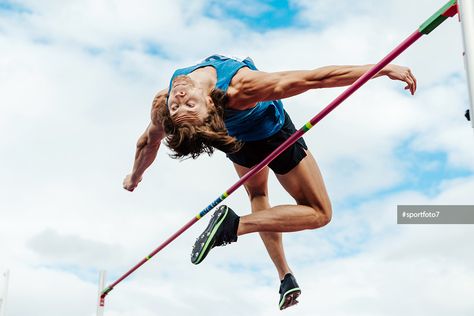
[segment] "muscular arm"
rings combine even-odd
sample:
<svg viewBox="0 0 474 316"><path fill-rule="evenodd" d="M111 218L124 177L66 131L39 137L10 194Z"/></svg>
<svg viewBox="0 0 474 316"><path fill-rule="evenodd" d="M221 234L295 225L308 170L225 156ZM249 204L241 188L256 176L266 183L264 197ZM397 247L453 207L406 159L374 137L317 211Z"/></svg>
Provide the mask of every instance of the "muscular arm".
<svg viewBox="0 0 474 316"><path fill-rule="evenodd" d="M245 68L238 72L232 81L231 85L232 89L229 94L231 107L242 109L253 106L256 102L286 98L300 94L311 89L337 87L350 85L370 69L374 65L363 65L361 66L328 66L310 70L287 71L270 73L255 71ZM394 65L388 65L373 77L388 76L390 79L403 81L407 83L405 89L409 89L412 94L416 91L416 80L409 69L405 67Z"/></svg>
<svg viewBox="0 0 474 316"><path fill-rule="evenodd" d="M160 121L159 123L157 112L159 107L166 96L167 90L162 90L155 96L152 107L151 114L151 121L144 133L139 138L137 142L135 158L133 168L131 173L127 175L123 183L124 189L131 191L133 191L141 180L144 172L151 165L155 159L161 143L161 141L164 137L164 132Z"/></svg>

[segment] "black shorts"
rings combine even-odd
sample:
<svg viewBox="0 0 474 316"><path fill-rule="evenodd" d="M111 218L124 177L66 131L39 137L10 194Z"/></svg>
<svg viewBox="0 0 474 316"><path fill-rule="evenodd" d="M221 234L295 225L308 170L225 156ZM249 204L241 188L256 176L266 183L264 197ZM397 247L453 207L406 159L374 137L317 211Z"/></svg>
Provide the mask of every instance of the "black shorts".
<svg viewBox="0 0 474 316"><path fill-rule="evenodd" d="M226 155L232 162L245 167L250 168L261 162L264 159L274 150L294 133L296 129L288 114L285 112L285 122L281 129L275 134L265 139L256 141L244 142L243 146L238 152ZM277 174L285 174L292 170L306 155L307 146L303 138L301 137L292 145L273 160L268 166Z"/></svg>

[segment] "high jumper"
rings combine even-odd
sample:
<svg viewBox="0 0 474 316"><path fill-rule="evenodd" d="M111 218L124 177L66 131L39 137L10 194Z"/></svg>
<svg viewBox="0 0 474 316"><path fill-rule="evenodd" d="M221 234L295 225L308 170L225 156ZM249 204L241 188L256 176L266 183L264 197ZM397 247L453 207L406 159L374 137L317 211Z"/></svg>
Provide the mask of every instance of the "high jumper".
<svg viewBox="0 0 474 316"><path fill-rule="evenodd" d="M134 266L105 288L100 284L97 315L103 315L106 296L117 286L244 184L250 196L253 213L240 218L227 207L220 208L194 246L192 253L192 263L200 263L214 246L230 242L245 233L260 231L282 280L279 305L283 309L296 303L300 290L286 262L281 242L281 231L295 231L299 229L312 228L329 223L332 213L329 200L315 161L300 138L373 77L386 75L395 80L405 81L412 95L416 89L416 81L408 68L390 65L392 61L423 36L429 34L447 19L457 14L460 7L457 0L450 0L432 15L411 34L400 43L374 66L332 66L309 71L296 71L273 73L264 73L252 68L253 62L249 59L241 61L221 56L212 56L204 62L217 61L244 64L238 67L234 74L223 81L216 66L202 64L182 69L183 73L176 72L168 89L161 90L154 99L150 124L138 142L134 166L131 174L127 175L123 183L125 189L133 191L141 180L144 172L154 161L162 139L166 137L169 145L176 148L175 156L196 156L203 152L211 153L215 147L228 153L229 158L237 160L236 154L251 141L240 140L231 134L232 129L226 128L226 111L233 113L230 117L251 113L262 103L271 103L267 108L278 110L280 114L278 122L281 126L277 133L285 127L290 130L289 118L282 109L280 98L293 96L313 88L322 88L324 83L328 86L337 86L333 80L338 77L340 86L354 82L304 125L285 140L252 169L233 161L239 174L249 169L240 179ZM289 193L296 196L296 205L262 209L268 201L266 184L269 164L287 150L291 153L282 163L270 165ZM300 186L298 177L290 175L300 173L311 181L312 190ZM470 62L474 59L470 39L465 31L466 47L466 56ZM168 98L173 91L178 102L172 115ZM294 164L287 173L279 175L277 169L288 163ZM213 122L209 120L209 116L220 114L221 119ZM465 22L474 23L471 15L465 12ZM472 80L472 63L468 63L467 74ZM310 219L311 224L301 223L301 216ZM268 80L269 86L263 86L257 79ZM192 96L196 97L195 103L184 102ZM296 151L306 156L298 158L292 154ZM214 127L210 132L204 127L213 123ZM239 125L244 131L248 120ZM182 125L189 132L178 132ZM466 9L473 8L465 1ZM188 75L178 80L178 75ZM281 216L286 214L291 215L286 219ZM254 89L246 90L255 83ZM471 93L474 88L470 80ZM255 175L260 181L252 180Z"/></svg>
<svg viewBox="0 0 474 316"><path fill-rule="evenodd" d="M176 70L171 78L169 87L160 91L154 99L151 112L151 121L143 135L139 138L132 172L123 180L123 187L132 192L142 179L143 173L154 161L163 139L173 153L173 158L196 157L203 153L212 154L215 149L222 150L233 163L237 174L242 177L297 131L289 116L284 109L282 100L313 89L337 87L351 85L374 65L348 66L328 66L310 70L271 72L259 71L250 57L240 60L219 55L213 55L194 65ZM280 310L295 304L301 291L286 260L282 242L282 232L292 232L323 227L330 222L332 215L331 204L318 166L303 138L299 139L255 175L244 183L251 205L251 213L240 217L225 205L218 207L205 231L198 237L191 253L191 261L195 264L201 263L212 248L237 241L238 236L258 232L276 268L281 283L279 292L280 296L278 303ZM405 89L414 94L416 90L416 80L409 68L389 63L373 77L383 76L406 83ZM294 198L295 205L270 206L268 195L268 183L269 168L273 171L282 187Z"/></svg>

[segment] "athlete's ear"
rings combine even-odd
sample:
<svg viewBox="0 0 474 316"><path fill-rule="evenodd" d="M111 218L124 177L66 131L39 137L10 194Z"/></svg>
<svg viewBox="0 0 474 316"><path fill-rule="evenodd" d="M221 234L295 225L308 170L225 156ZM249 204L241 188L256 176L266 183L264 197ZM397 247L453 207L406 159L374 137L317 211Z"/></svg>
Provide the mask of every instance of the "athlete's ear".
<svg viewBox="0 0 474 316"><path fill-rule="evenodd" d="M215 105L213 99L212 100L211 96L206 96L206 103L208 108L215 108Z"/></svg>

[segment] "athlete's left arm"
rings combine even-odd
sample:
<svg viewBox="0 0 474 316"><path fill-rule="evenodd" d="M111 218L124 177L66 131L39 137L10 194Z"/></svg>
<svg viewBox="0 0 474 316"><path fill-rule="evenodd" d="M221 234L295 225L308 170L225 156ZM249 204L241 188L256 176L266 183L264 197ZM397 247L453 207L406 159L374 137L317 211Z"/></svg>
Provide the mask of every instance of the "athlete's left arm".
<svg viewBox="0 0 474 316"><path fill-rule="evenodd" d="M286 98L300 94L311 89L337 87L350 85L370 69L374 65L364 65L360 66L328 66L319 68L312 70L286 71L269 73L247 69L236 74L231 84L233 88L230 97L232 104L250 105L260 101L274 100ZM407 83L405 89L414 94L416 90L416 79L411 72L409 68L392 64L384 68L372 78L386 76L393 80L397 80Z"/></svg>

